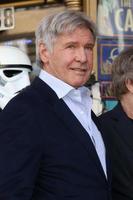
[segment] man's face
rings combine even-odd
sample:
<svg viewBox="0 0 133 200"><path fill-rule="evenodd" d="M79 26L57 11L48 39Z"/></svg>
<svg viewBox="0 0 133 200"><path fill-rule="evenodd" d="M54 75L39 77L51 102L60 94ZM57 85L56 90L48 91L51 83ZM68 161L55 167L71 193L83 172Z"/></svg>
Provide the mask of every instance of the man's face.
<svg viewBox="0 0 133 200"><path fill-rule="evenodd" d="M68 84L76 88L81 86L85 84L87 81L91 73L93 65L93 55L94 39L92 34L89 29L83 28L77 28L73 33L69 34L63 34L58 37L55 42L54 45L52 53L50 53L47 49L43 50L45 49L40 50L40 54L41 58L44 63L44 70L56 77L62 80Z"/></svg>

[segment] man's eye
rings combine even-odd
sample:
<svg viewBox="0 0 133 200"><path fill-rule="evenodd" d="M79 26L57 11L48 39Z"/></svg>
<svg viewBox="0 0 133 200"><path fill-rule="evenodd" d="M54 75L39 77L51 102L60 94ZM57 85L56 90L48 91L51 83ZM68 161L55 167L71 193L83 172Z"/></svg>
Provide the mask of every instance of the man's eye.
<svg viewBox="0 0 133 200"><path fill-rule="evenodd" d="M85 46L85 49L92 50L93 50L93 46L87 45L89 46Z"/></svg>
<svg viewBox="0 0 133 200"><path fill-rule="evenodd" d="M71 45L67 46L67 48L74 49L76 47L74 45Z"/></svg>

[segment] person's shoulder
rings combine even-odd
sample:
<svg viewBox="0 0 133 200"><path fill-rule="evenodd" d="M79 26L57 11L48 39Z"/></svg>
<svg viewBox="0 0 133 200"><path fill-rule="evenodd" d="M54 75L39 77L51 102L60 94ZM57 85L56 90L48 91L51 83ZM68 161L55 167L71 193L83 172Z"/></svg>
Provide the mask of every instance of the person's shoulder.
<svg viewBox="0 0 133 200"><path fill-rule="evenodd" d="M105 127L107 125L108 127L108 124L114 119L115 114L116 110L115 112L116 108L117 107L113 108L113 109L101 114L98 118L99 118L100 123L104 124ZM108 122L109 122L109 123L108 123Z"/></svg>
<svg viewBox="0 0 133 200"><path fill-rule="evenodd" d="M36 109L37 105L41 105L38 103L37 103L39 99L39 98L35 92L32 88L31 85L25 88L18 94L9 101L5 107L1 112L0 114L1 118L3 118L4 120L4 115L6 119L7 116L11 116L10 119L11 117L10 121L13 118L17 118L17 116L20 116L25 115L31 113L32 116L32 112Z"/></svg>
<svg viewBox="0 0 133 200"><path fill-rule="evenodd" d="M107 111L98 116L99 119L106 118L107 118L112 114L113 110L114 109Z"/></svg>
<svg viewBox="0 0 133 200"><path fill-rule="evenodd" d="M40 97L40 93L38 89L38 88L35 87L36 82L37 82L39 78L38 79L36 78L37 80L33 80L33 82L31 83L32 84L24 88L12 99L11 100L7 105L6 107L10 106L14 106L15 107L21 105L21 107L28 107L29 109L33 107L36 107L36 105L40 105L41 98Z"/></svg>
<svg viewBox="0 0 133 200"><path fill-rule="evenodd" d="M8 108L9 108L13 107L16 111L17 108L19 108L19 110L23 110L25 106L26 107L30 108L34 102L34 98L35 100L34 96L35 96L31 89L30 90L30 86L29 86L25 88L20 92L20 93L10 100L8 104L6 106L4 110Z"/></svg>
<svg viewBox="0 0 133 200"><path fill-rule="evenodd" d="M118 101L118 104L112 109L106 112L101 114L99 117L99 119L103 119L114 118L118 115L119 115L120 111L122 110L121 105Z"/></svg>

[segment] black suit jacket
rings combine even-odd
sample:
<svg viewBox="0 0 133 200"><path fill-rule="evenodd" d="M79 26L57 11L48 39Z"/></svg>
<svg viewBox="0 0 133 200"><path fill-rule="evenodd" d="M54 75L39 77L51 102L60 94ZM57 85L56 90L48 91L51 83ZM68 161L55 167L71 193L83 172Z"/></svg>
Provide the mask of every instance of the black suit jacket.
<svg viewBox="0 0 133 200"><path fill-rule="evenodd" d="M133 198L133 120L129 119L124 112L120 103L118 103L118 105L112 110L100 116L100 120L103 126L104 132L106 132L106 137L112 160L113 180L112 179L113 193L113 200L132 200Z"/></svg>
<svg viewBox="0 0 133 200"><path fill-rule="evenodd" d="M0 200L64 200L68 199L77 200L110 200L110 173L107 159L108 182L105 176L94 147L88 134L82 126L63 101L59 99L53 90L37 77L30 86L12 100L10 102L2 112L0 118L0 187ZM93 117L96 123L97 123L95 115Z"/></svg>

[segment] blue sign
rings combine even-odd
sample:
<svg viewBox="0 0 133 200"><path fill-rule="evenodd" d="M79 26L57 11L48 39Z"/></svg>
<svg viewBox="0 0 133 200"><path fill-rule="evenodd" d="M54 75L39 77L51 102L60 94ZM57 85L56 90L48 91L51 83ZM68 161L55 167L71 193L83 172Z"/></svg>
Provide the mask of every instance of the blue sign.
<svg viewBox="0 0 133 200"><path fill-rule="evenodd" d="M98 25L99 35L103 36L124 37L132 37L133 39L133 0L99 0L98 7L98 14L97 21Z"/></svg>
<svg viewBox="0 0 133 200"><path fill-rule="evenodd" d="M120 52L126 48L133 46L133 40L127 39L129 40L125 40L109 39L98 39L97 43L98 45L98 78L99 81L111 81L111 65L114 59Z"/></svg>

